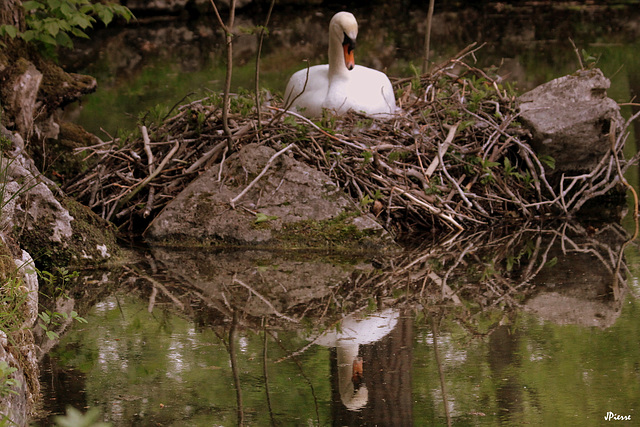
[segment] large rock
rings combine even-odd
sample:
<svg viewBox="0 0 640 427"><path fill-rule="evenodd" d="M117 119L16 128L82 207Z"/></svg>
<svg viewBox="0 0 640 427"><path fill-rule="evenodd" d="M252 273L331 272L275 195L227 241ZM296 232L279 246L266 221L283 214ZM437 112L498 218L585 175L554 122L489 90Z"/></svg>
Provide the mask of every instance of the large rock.
<svg viewBox="0 0 640 427"><path fill-rule="evenodd" d="M17 67L21 67L17 73L11 85L8 85L9 90L4 103L9 108L13 111L15 115L14 119L16 128L21 134L26 135L32 131L37 106L37 96L43 76L41 72L30 62L20 58L17 62Z"/></svg>
<svg viewBox="0 0 640 427"><path fill-rule="evenodd" d="M66 72L53 63L40 60L33 62L22 57L15 59L0 57L0 68L3 72L3 79L0 83L0 103L2 107L2 124L15 130L26 139L34 137L39 139L50 138L57 138L59 131L59 127L53 115L57 109L75 101L84 95L95 91L97 83L93 77L70 73Z"/></svg>
<svg viewBox="0 0 640 427"><path fill-rule="evenodd" d="M57 189L57 185L42 175L37 169L32 159L26 155L22 147L23 143L20 137L12 134L0 125L0 135L4 141L10 141L14 149L0 154L0 173L2 180L0 187L0 233L13 238L35 258L40 268L48 269L54 266L76 264L95 264L106 260L119 251L116 243L115 230L88 209L69 199Z"/></svg>
<svg viewBox="0 0 640 427"><path fill-rule="evenodd" d="M606 95L611 82L597 69L580 71L548 82L519 97L521 122L533 133L532 145L538 155L547 155L555 158L555 169L552 173L575 172L588 172L594 168L610 148L609 133L612 125L615 132L624 124L617 103Z"/></svg>
<svg viewBox="0 0 640 427"><path fill-rule="evenodd" d="M267 173L232 207L229 201L237 196L262 170L276 150L263 145L249 144L225 161L221 182L218 181L219 164L210 169L192 183L164 209L147 229L145 236L149 241L180 245L201 244L222 244L274 246L300 248L305 247L345 246L378 247L390 244L391 238L374 219L367 215L360 214L353 201L324 174L296 160L286 153L278 157Z"/></svg>

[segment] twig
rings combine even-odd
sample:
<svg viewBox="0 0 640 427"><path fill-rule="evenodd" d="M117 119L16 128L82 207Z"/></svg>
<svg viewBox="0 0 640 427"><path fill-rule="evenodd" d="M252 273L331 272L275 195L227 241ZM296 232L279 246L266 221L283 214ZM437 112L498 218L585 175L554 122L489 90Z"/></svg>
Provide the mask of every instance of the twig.
<svg viewBox="0 0 640 427"><path fill-rule="evenodd" d="M228 118L230 107L230 91L233 68L233 30L236 4L236 0L230 0L230 9L229 13L228 24L225 24L221 17L215 4L214 0L210 0L215 12L216 17L224 32L227 57L226 66L227 64L223 100L223 113L222 118L224 131L227 138L227 144L230 152L233 150L233 136L229 126Z"/></svg>
<svg viewBox="0 0 640 427"><path fill-rule="evenodd" d="M247 289L265 303L273 312L277 316L293 323L298 323L298 320L290 317L281 313L263 296L258 292L251 287L240 280L234 276L233 279L233 283L239 284Z"/></svg>
<svg viewBox="0 0 640 427"><path fill-rule="evenodd" d="M422 69L423 74L427 72L429 67L430 51L430 41L432 25L432 21L434 10L434 6L435 0L430 0L429 5L428 11L425 31L424 54Z"/></svg>

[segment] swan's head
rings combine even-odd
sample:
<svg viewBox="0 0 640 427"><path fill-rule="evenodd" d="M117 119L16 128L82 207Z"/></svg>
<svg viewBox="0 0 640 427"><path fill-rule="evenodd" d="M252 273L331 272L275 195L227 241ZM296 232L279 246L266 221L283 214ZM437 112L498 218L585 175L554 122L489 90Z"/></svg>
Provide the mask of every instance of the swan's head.
<svg viewBox="0 0 640 427"><path fill-rule="evenodd" d="M358 30L357 22L353 14L346 12L338 12L332 19L330 23L330 36L339 40L343 48L344 54L345 66L351 71L355 65L354 52Z"/></svg>

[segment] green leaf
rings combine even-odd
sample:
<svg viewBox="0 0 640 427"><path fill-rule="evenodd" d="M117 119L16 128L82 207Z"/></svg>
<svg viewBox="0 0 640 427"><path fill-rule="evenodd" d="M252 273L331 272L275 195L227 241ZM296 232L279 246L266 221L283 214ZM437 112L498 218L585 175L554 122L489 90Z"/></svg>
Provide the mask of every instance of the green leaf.
<svg viewBox="0 0 640 427"><path fill-rule="evenodd" d="M131 11L126 7L121 5L113 5L112 8L115 14L116 14L124 18L127 22L135 17Z"/></svg>
<svg viewBox="0 0 640 427"><path fill-rule="evenodd" d="M278 219L278 217L276 216L269 216L263 213L257 213L256 216L254 223L257 224L264 222Z"/></svg>
<svg viewBox="0 0 640 427"><path fill-rule="evenodd" d="M539 156L539 160L546 165L552 169L555 169L555 159L552 157L548 155L541 155L543 156Z"/></svg>
<svg viewBox="0 0 640 427"><path fill-rule="evenodd" d="M56 41L58 45L66 48L71 49L73 48L73 43L71 39L68 34L64 32L60 32L56 37Z"/></svg>
<svg viewBox="0 0 640 427"><path fill-rule="evenodd" d="M58 33L60 28L57 21L49 21L44 23L44 28L51 36L55 37Z"/></svg>
<svg viewBox="0 0 640 427"><path fill-rule="evenodd" d="M504 167L506 172L508 173L512 170L512 166L510 161L509 158L505 157L504 160Z"/></svg>
<svg viewBox="0 0 640 427"><path fill-rule="evenodd" d="M96 21L92 18L88 16L79 15L75 15L71 20L71 24L74 25L81 27L83 29L85 29L92 26L92 22Z"/></svg>
<svg viewBox="0 0 640 427"><path fill-rule="evenodd" d="M27 42L30 42L34 40L35 38L35 32L32 30L27 30L20 35L21 38Z"/></svg>
<svg viewBox="0 0 640 427"><path fill-rule="evenodd" d="M89 4L85 5L84 5L78 10L83 14L88 14L93 13L95 9L93 5Z"/></svg>
<svg viewBox="0 0 640 427"><path fill-rule="evenodd" d="M364 159L364 163L369 163L373 157L373 153L369 151L364 151L362 152L362 156Z"/></svg>
<svg viewBox="0 0 640 427"><path fill-rule="evenodd" d="M113 17L113 13L109 8L103 7L98 11L98 15L101 20L105 25L105 26L109 24L112 21Z"/></svg>
<svg viewBox="0 0 640 427"><path fill-rule="evenodd" d="M78 410L70 406L69 405L65 416L56 416L55 419L56 425L60 427L108 427L110 424L99 421L100 417L100 412L98 408L90 408L87 413L83 414Z"/></svg>
<svg viewBox="0 0 640 427"><path fill-rule="evenodd" d="M6 35L13 39L17 36L18 32L17 28L15 26L11 25L1 25L0 28L0 36L5 35Z"/></svg>
<svg viewBox="0 0 640 427"><path fill-rule="evenodd" d="M81 30L77 28L72 28L71 31L72 35L76 36L76 37L88 39L90 38L86 33Z"/></svg>
<svg viewBox="0 0 640 427"><path fill-rule="evenodd" d="M22 3L23 9L27 12L34 10L41 9L45 7L44 5L37 1L26 1Z"/></svg>
<svg viewBox="0 0 640 427"><path fill-rule="evenodd" d="M71 7L68 3L63 3L59 9L61 13L64 17L68 19L72 17L74 13L77 13L76 9Z"/></svg>
<svg viewBox="0 0 640 427"><path fill-rule="evenodd" d="M60 31L64 32L68 32L71 31L72 27L71 26L67 21L63 20L59 20L58 23Z"/></svg>
<svg viewBox="0 0 640 427"><path fill-rule="evenodd" d="M47 331L46 333L47 337L51 340L55 340L55 339L59 338L59 335L56 333L52 331Z"/></svg>
<svg viewBox="0 0 640 427"><path fill-rule="evenodd" d="M38 36L38 40L41 42L52 45L57 45L56 39L51 36L52 35L46 34L41 34Z"/></svg>
<svg viewBox="0 0 640 427"><path fill-rule="evenodd" d="M47 4L50 10L51 9L59 9L62 3L62 0L47 0Z"/></svg>

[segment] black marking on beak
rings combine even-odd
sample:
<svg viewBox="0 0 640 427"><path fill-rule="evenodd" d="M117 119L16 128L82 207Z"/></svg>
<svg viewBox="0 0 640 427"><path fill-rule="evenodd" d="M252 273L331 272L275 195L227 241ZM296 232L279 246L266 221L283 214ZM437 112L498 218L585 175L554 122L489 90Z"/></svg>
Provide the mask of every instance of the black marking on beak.
<svg viewBox="0 0 640 427"><path fill-rule="evenodd" d="M350 53L355 49L356 45L356 41L352 39L345 33L344 32L343 46L347 46L348 48L347 52Z"/></svg>

